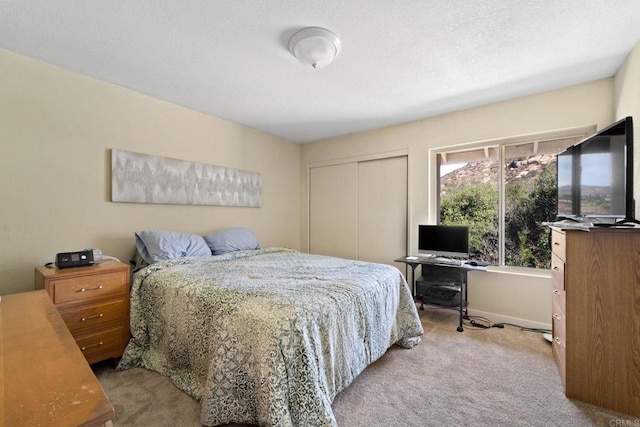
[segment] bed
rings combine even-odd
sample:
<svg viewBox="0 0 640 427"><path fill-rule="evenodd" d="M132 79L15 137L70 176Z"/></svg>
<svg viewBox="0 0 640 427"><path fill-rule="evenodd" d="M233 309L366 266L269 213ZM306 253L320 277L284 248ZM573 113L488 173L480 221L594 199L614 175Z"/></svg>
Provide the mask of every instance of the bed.
<svg viewBox="0 0 640 427"><path fill-rule="evenodd" d="M418 344L423 331L409 287L397 268L385 265L308 254L284 248L235 249L220 254L204 256L185 256L155 261L142 268L135 274L131 292L131 338L117 369L144 367L169 377L176 386L201 402L201 422L208 426L233 423L285 426L300 425L335 426L336 422L331 406L334 397L354 380L367 366L380 357L394 344L407 348Z"/></svg>

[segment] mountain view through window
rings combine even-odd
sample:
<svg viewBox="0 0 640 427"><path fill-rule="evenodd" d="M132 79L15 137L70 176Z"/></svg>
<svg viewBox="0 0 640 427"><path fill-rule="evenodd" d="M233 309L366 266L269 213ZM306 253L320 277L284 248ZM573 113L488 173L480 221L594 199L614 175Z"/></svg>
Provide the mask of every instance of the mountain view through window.
<svg viewBox="0 0 640 427"><path fill-rule="evenodd" d="M555 219L557 207L557 155L567 147L580 141L584 136L577 137L481 147L463 151L445 152L437 154L439 209L439 223L447 225L470 225L470 258L489 262L494 265L500 265L537 268L550 268L550 240L549 229L541 223Z"/></svg>

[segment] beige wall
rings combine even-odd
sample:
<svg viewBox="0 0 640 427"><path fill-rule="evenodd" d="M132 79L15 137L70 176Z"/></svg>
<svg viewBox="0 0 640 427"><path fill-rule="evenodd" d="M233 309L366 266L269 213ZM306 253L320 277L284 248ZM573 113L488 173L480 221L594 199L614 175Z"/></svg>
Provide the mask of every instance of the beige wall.
<svg viewBox="0 0 640 427"><path fill-rule="evenodd" d="M383 153L400 150L409 150L409 230L417 230L419 223L434 223L433 196L436 187L432 182L433 166L429 154L429 149L439 147L567 129L608 126L614 120L613 78L586 84L448 114L369 132L356 134L303 145L302 149L301 168L306 169L309 162ZM549 325L551 316L551 286L549 277L529 276L502 272L471 276L469 291L470 309L494 316L494 320L510 319L532 325ZM302 198L302 249L307 248L307 193ZM410 232L408 238L412 254L417 252L417 233Z"/></svg>
<svg viewBox="0 0 640 427"><path fill-rule="evenodd" d="M640 41L632 51L626 60L623 66L616 75L614 79L615 97L616 101L615 108L616 119L621 119L627 116L632 116L634 121L634 195L636 202L636 218L640 218L640 109Z"/></svg>
<svg viewBox="0 0 640 427"><path fill-rule="evenodd" d="M0 294L33 290L34 267L53 260L55 253L93 247L127 262L134 247L133 232L144 229L170 230L203 234L230 226L247 226L253 229L264 246L285 246L298 249L300 241L300 195L301 191L300 146L288 141L64 70L0 50ZM236 168L262 173L263 185L262 208L110 203L110 152L112 148Z"/></svg>
<svg viewBox="0 0 640 427"><path fill-rule="evenodd" d="M133 247L133 232L140 229L163 229L199 233L205 233L228 226L245 225L254 229L264 246L284 246L307 250L307 163L322 160L331 160L407 150L409 154L409 227L416 230L419 223L433 222L430 148L586 126L602 127L627 114L635 117L636 142L640 140L640 43L614 78L381 129L300 146L269 135L0 50L0 276L0 294L32 290L34 266L52 260L56 252L99 246L104 253L127 260ZM263 179L263 207L255 209L206 206L123 204L109 202L110 175L109 148L121 149L260 172ZM472 310L535 323L549 324L550 309L550 281L546 278L501 272L472 277L469 291ZM640 172L640 148L636 148L636 177ZM409 246L416 251L416 236L409 233ZM636 199L640 185L636 179Z"/></svg>

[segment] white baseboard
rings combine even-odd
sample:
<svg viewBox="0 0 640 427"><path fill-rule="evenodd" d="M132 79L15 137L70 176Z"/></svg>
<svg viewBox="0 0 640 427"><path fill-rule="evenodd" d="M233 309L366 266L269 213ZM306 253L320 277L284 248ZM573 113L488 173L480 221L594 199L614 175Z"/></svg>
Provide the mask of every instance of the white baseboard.
<svg viewBox="0 0 640 427"><path fill-rule="evenodd" d="M469 316L477 316L485 318L491 321L492 324L499 323L507 323L527 328L551 330L552 327L550 323L545 323L528 320L514 317L506 316L500 314L492 313L485 312L469 308L468 313Z"/></svg>

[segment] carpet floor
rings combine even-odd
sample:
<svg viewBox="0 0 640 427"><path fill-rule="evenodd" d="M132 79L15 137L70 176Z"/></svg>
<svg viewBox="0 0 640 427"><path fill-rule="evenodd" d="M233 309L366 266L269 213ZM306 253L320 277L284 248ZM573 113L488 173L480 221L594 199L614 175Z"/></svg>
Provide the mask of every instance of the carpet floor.
<svg viewBox="0 0 640 427"><path fill-rule="evenodd" d="M458 318L455 311L440 309L429 309L419 312L425 331L420 344L409 350L394 346L382 357L370 366L345 390L336 397L332 405L339 427L464 425L487 426L597 426L607 427L640 426L640 420L577 401L566 398L551 352L551 346L539 333L524 331L516 327L480 329L467 326L462 334L456 331ZM153 372L138 368L125 371L115 371L111 361L93 365L95 373L115 409L114 427L177 426L200 426L200 404L175 387L170 380Z"/></svg>

